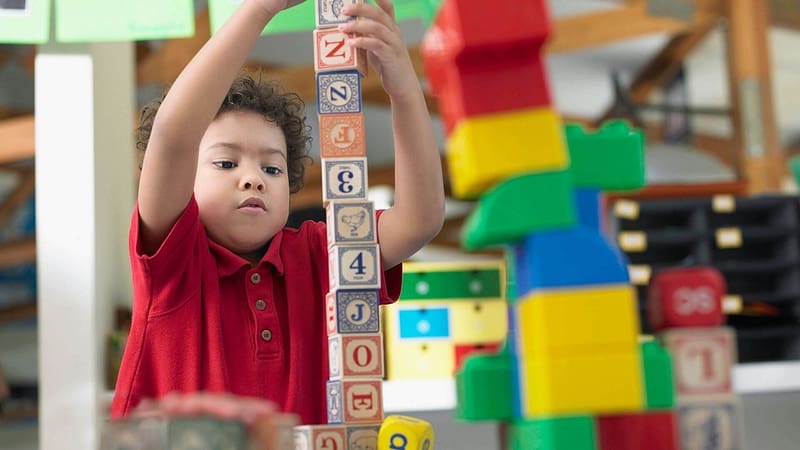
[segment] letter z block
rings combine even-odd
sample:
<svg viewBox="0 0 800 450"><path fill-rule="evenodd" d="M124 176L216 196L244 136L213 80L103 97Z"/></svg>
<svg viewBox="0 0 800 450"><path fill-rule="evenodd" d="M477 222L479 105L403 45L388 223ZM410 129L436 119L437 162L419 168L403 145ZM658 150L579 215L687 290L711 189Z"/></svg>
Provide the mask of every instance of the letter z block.
<svg viewBox="0 0 800 450"><path fill-rule="evenodd" d="M380 256L379 247L376 243L372 245L346 246L336 246L329 249L329 267L330 289L379 289L381 285Z"/></svg>
<svg viewBox="0 0 800 450"><path fill-rule="evenodd" d="M432 450L434 447L434 430L432 426L429 422L409 416L393 415L388 417L384 420L379 432L379 443L378 448L382 450Z"/></svg>
<svg viewBox="0 0 800 450"><path fill-rule="evenodd" d="M355 49L346 44L347 40L354 36L342 32L337 29L317 29L313 31L315 44L314 48L315 64L315 72L328 72L337 71L356 70L362 75L366 75L367 67L366 52L362 49Z"/></svg>
<svg viewBox="0 0 800 450"><path fill-rule="evenodd" d="M353 70L351 71L329 72L323 72L317 73L317 98L318 114L360 113L362 109L361 92L361 74L357 71Z"/></svg>
<svg viewBox="0 0 800 450"><path fill-rule="evenodd" d="M323 203L326 204L330 201L335 200L367 200L368 177L367 172L367 162L366 158L330 158L322 160L323 166L322 178L323 184Z"/></svg>
<svg viewBox="0 0 800 450"><path fill-rule="evenodd" d="M329 337L329 379L334 380L345 378L383 378L384 372L383 342L381 334L345 334L347 335L337 334Z"/></svg>
<svg viewBox="0 0 800 450"><path fill-rule="evenodd" d="M376 223L374 203L370 201L361 202L353 201L330 201L326 208L327 237L329 247L351 244L376 244Z"/></svg>
<svg viewBox="0 0 800 450"><path fill-rule="evenodd" d="M382 379L362 380L354 380L344 379L328 381L327 385L329 402L328 403L328 422L352 424L359 423L374 423L383 421L382 388Z"/></svg>
<svg viewBox="0 0 800 450"><path fill-rule="evenodd" d="M541 172L565 169L570 163L559 115L551 108L539 108L488 115L466 119L461 122L447 140L447 159L452 178L453 195L459 198L476 198L501 181L514 176L530 172Z"/></svg>
<svg viewBox="0 0 800 450"><path fill-rule="evenodd" d="M653 276L650 282L647 301L648 309L648 318L651 328L655 331L671 328L698 327L714 327L724 324L724 318L722 308L722 299L726 292L726 283L721 273L714 267L691 267L666 269L658 272Z"/></svg>
<svg viewBox="0 0 800 450"><path fill-rule="evenodd" d="M308 425L302 426L294 427L294 450L348 450L346 443L346 427L343 425Z"/></svg>
<svg viewBox="0 0 800 450"><path fill-rule="evenodd" d="M327 329L329 336L338 333L356 333L367 334L380 332L380 321L378 313L379 303L379 297L378 290L337 290L326 295L326 303Z"/></svg>

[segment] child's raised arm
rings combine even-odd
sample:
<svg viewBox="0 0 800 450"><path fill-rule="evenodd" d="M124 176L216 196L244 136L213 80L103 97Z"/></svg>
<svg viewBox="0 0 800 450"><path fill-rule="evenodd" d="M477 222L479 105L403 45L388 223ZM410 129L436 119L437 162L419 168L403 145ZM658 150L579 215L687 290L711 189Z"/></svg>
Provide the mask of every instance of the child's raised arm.
<svg viewBox="0 0 800 450"><path fill-rule="evenodd" d="M444 218L444 197L441 162L425 99L395 19L391 0L376 0L380 8L365 3L345 7L345 14L359 16L370 19L350 22L341 27L343 31L359 33L360 37L354 38L351 45L367 50L370 62L377 72L391 101L395 156L395 204L380 217L379 230L382 260L385 268L393 267L413 254L432 239L440 231Z"/></svg>
<svg viewBox="0 0 800 450"><path fill-rule="evenodd" d="M177 219L188 203L193 191L198 159L199 144L207 128L214 118L227 92L265 26L281 10L299 4L304 0L245 0L219 31L214 34L183 70L167 94L156 115L143 161L138 196L141 236L144 251L149 254L158 248Z"/></svg>

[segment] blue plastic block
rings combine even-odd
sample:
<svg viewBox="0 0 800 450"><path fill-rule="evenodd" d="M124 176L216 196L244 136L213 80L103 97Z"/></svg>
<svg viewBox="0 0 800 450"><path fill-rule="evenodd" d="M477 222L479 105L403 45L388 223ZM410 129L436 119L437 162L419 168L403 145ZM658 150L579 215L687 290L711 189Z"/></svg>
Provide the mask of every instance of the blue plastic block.
<svg viewBox="0 0 800 450"><path fill-rule="evenodd" d="M449 318L449 308L445 307L439 307L435 308L430 308L408 309L402 308L398 311L400 339L440 338L444 339L450 337Z"/></svg>
<svg viewBox="0 0 800 450"><path fill-rule="evenodd" d="M524 297L532 290L542 288L568 287L614 283L628 283L629 279L628 275L627 262L620 251L614 247L597 231L582 226L571 229L532 233L516 247L516 286L518 297Z"/></svg>
<svg viewBox="0 0 800 450"><path fill-rule="evenodd" d="M588 228L593 229L600 232L602 224L602 216L600 206L602 193L597 188L576 188L573 193L577 211L578 225Z"/></svg>

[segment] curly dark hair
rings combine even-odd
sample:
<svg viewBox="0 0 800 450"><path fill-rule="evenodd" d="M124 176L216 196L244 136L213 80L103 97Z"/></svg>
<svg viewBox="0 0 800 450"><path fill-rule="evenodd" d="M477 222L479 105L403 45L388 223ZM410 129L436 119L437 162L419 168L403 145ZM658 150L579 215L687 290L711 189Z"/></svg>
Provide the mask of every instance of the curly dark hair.
<svg viewBox="0 0 800 450"><path fill-rule="evenodd" d="M312 161L308 154L311 142L311 129L304 114L304 102L297 94L285 92L276 80L262 81L260 74L257 81L251 73L246 72L239 75L232 84L216 115L231 111L252 111L277 124L285 136L287 148L287 160L289 184L291 193L297 192L303 187L305 168ZM136 129L136 147L139 154L139 166L141 170L144 155L150 136L155 116L167 93L166 90L160 98L153 100L142 108L139 125Z"/></svg>

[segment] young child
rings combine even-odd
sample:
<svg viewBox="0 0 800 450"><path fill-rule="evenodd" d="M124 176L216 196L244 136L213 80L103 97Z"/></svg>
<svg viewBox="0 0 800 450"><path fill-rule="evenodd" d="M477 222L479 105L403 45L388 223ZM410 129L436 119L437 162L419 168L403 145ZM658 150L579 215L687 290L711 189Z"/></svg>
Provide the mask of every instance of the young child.
<svg viewBox="0 0 800 450"><path fill-rule="evenodd" d="M111 416L126 416L142 399L162 397L173 391L223 393L271 400L283 411L299 414L302 424L326 423L325 383L328 377L324 298L328 288L326 224L306 221L298 230L286 228L291 193L301 187L309 135L298 98L278 91L274 85L236 76L264 27L275 14L303 0L246 0L185 68L155 111L151 130L146 120L139 132L145 146L137 203L131 223L130 247L134 293L133 320L118 379ZM381 302L393 302L399 294L402 262L438 234L443 221L444 199L439 155L424 97L397 25L390 0L377 0L377 6L365 3L347 6L343 13L360 18L340 27L344 32L357 34L348 44L365 50L391 101L395 154L395 206L380 213L377 225L383 272Z"/></svg>

